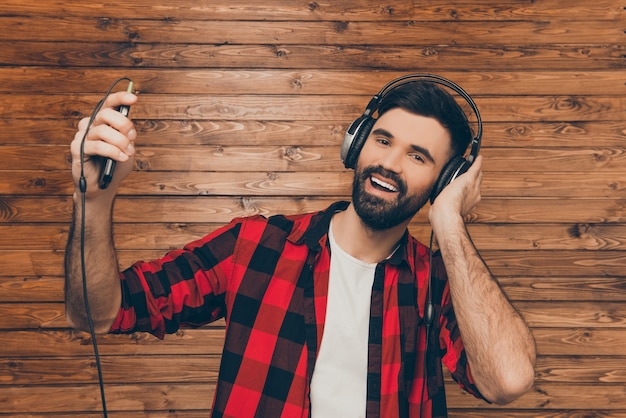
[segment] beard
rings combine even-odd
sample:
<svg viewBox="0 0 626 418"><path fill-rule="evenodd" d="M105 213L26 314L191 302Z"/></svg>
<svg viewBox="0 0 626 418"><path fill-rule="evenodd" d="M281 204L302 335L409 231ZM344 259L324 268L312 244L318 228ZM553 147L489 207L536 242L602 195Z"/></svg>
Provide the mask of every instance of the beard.
<svg viewBox="0 0 626 418"><path fill-rule="evenodd" d="M414 195L407 195L407 187L405 182L395 173L389 171L379 166L371 166L363 169L356 167L353 183L352 196L352 200L355 210L365 225L374 230L379 231L394 227L413 217L424 205L428 201L431 190L425 190L418 194ZM398 190L398 194L396 199L392 201L383 199L377 196L372 195L366 192L365 187L366 182L370 182L370 176L375 173L393 181L397 186Z"/></svg>

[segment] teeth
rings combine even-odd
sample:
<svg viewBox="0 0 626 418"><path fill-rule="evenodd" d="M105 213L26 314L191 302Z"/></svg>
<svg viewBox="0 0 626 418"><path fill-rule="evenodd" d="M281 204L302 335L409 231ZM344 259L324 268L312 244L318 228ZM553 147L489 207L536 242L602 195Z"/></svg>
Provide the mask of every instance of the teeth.
<svg viewBox="0 0 626 418"><path fill-rule="evenodd" d="M397 192L397 188L396 188L390 184L383 181L374 177L371 177L371 181L379 186L384 188L388 190L393 192Z"/></svg>

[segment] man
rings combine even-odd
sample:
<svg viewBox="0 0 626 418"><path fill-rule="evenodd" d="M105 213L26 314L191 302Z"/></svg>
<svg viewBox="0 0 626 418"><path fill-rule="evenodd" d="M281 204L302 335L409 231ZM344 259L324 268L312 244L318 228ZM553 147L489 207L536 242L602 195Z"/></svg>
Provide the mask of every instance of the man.
<svg viewBox="0 0 626 418"><path fill-rule="evenodd" d="M111 234L111 215L116 189L132 167L136 134L132 122L114 110L121 105L133 105L137 99L132 93L117 93L109 96L85 137L88 121L82 120L72 145L72 170L76 187L74 225L80 225L80 176L82 163L87 185L85 195L85 246L90 307L97 332L150 332L161 338L183 326L198 326L225 316L227 328L213 411L213 417L362 417L439 417L447 415L441 364L445 364L462 388L487 401L504 405L530 389L534 379L535 346L532 334L488 270L469 237L463 219L480 201L482 157L478 156L468 170L439 193L429 209L429 220L440 250L431 257L430 250L407 233L408 223L427 201L445 163L463 153L471 139L471 128L454 98L432 82L419 80L399 86L383 98L373 125L357 157L351 202L338 202L323 211L306 215L240 218L180 250L172 251L159 260L137 263L119 274ZM66 259L66 311L70 326L88 329L83 299L79 234L72 228ZM110 187L104 191L97 188L98 155L118 160L118 168ZM430 302L434 313L432 323L427 319ZM84 159L79 153L84 136Z"/></svg>

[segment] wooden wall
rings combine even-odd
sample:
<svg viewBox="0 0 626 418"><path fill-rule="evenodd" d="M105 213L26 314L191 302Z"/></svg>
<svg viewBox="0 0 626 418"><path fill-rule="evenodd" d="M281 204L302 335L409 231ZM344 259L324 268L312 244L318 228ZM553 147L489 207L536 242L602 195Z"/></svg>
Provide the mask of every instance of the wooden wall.
<svg viewBox="0 0 626 418"><path fill-rule="evenodd" d="M469 220L474 242L536 335L539 355L535 388L506 407L490 406L464 394L450 382L447 397L452 417L626 417L626 242L625 1L613 0L366 1L228 0L157 2L153 1L3 0L0 19L0 416L43 417L102 416L92 345L88 334L68 329L63 315L63 256L71 214L71 182L68 146L79 119L89 114L113 80L121 76L132 77L141 101L130 111L140 130L138 167L121 188L115 214L115 235L123 267L139 258L151 258L202 235L238 215L317 210L348 195L352 173L344 169L338 157L342 133L384 83L407 72L432 72L460 83L476 100L484 121L484 199ZM144 334L98 337L110 417L201 417L209 411L222 341L222 324L182 331L161 341ZM425 240L429 232L424 211L410 227L417 236Z"/></svg>

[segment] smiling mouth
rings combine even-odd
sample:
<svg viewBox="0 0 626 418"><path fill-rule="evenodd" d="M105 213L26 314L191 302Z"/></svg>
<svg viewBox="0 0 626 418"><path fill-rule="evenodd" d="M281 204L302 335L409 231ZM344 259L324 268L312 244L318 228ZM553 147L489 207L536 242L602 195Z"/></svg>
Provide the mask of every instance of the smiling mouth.
<svg viewBox="0 0 626 418"><path fill-rule="evenodd" d="M371 183L376 189L388 192L393 192L391 193L399 192L397 188L391 184L383 181L375 177L371 176L370 179Z"/></svg>

